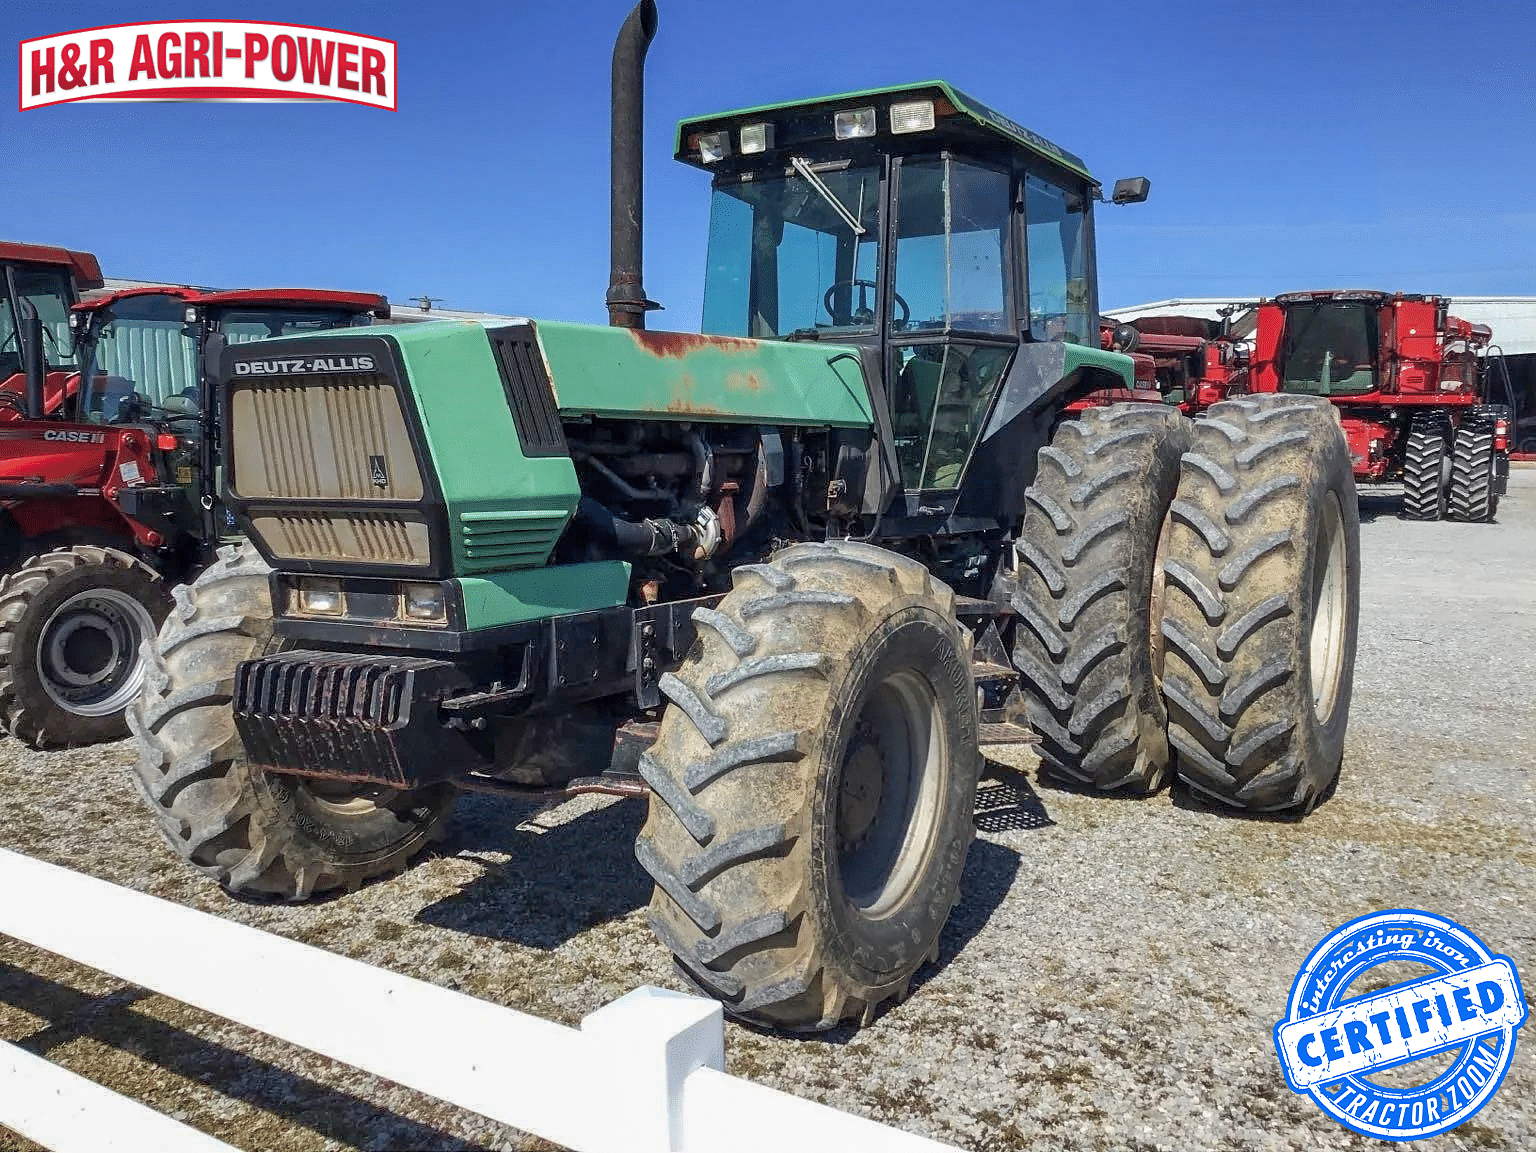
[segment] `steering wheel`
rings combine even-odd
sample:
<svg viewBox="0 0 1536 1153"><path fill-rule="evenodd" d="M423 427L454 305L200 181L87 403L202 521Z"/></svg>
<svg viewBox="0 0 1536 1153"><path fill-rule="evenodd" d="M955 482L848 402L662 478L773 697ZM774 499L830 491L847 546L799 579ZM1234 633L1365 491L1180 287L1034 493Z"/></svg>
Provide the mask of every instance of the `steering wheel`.
<svg viewBox="0 0 1536 1153"><path fill-rule="evenodd" d="M872 324L874 320L874 311L869 305L865 289L878 289L877 281L856 278L855 279L836 281L828 289L824 295L823 303L826 313L835 319L833 307L833 295L843 286L860 288L858 306L849 317L850 321L862 324ZM894 322L897 327L905 327L910 318L910 308L905 300L893 290L892 297L900 309L902 315Z"/></svg>

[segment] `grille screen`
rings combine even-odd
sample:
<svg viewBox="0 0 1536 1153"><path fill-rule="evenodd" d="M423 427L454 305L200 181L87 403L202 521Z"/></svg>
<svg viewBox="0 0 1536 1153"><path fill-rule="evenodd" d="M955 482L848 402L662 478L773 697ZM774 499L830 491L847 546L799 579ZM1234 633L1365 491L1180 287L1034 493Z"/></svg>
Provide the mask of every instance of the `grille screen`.
<svg viewBox="0 0 1536 1153"><path fill-rule="evenodd" d="M231 424L236 490L245 499L421 500L423 483L396 391L386 376L316 375L292 385L278 383L235 387L231 397Z"/></svg>
<svg viewBox="0 0 1536 1153"><path fill-rule="evenodd" d="M255 514L251 526L274 556L281 559L428 566L430 559L430 544L427 523L417 514L367 514L339 512L319 514Z"/></svg>

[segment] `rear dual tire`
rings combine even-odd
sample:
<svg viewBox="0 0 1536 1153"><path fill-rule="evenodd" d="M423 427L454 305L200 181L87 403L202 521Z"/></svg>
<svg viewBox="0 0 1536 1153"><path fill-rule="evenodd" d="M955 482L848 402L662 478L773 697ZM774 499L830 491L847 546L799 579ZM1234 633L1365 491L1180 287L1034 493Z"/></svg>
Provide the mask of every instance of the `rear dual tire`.
<svg viewBox="0 0 1536 1153"><path fill-rule="evenodd" d="M1167 719L1160 686L1164 646L1161 630L1163 558L1168 512L1179 482L1181 457L1191 444L1192 424L1175 409L1145 404L1123 404L1089 410L1059 426L1049 447L1040 450L1037 476L1026 492L1026 514L1017 547L1017 590L1011 603L1017 619L1013 658L1030 723L1040 737L1042 770L1071 784L1104 790L1152 791L1166 782L1172 763L1165 732Z"/></svg>
<svg viewBox="0 0 1536 1153"><path fill-rule="evenodd" d="M1328 401L1281 394L1218 403L1197 422L1174 509L1163 632L1168 643L1164 690L1169 712L1168 737L1177 754L1179 775L1194 791L1233 807L1258 812L1309 810L1332 788L1340 769L1349 710L1358 623L1359 524L1350 453Z"/></svg>
<svg viewBox="0 0 1536 1153"><path fill-rule="evenodd" d="M1470 413L1461 422L1454 439L1449 490L1449 514L1453 520L1468 522L1491 522L1496 518L1499 496L1495 472L1496 460L1493 420Z"/></svg>

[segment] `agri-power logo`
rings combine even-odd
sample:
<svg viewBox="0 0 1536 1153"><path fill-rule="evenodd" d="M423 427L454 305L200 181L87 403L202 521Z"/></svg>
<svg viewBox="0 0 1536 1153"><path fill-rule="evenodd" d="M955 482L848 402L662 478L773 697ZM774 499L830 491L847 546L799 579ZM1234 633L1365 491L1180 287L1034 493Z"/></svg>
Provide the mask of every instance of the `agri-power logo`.
<svg viewBox="0 0 1536 1153"><path fill-rule="evenodd" d="M121 25L72 31L20 42L20 106L22 110L75 101L341 101L394 110L396 106L396 42L337 30L261 22L194 20Z"/></svg>

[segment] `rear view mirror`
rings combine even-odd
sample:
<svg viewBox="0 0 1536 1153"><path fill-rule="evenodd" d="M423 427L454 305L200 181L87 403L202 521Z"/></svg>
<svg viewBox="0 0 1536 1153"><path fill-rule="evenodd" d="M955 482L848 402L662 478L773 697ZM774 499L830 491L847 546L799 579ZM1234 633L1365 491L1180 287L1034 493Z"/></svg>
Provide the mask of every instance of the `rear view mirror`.
<svg viewBox="0 0 1536 1153"><path fill-rule="evenodd" d="M1144 176L1118 179L1114 186L1111 199L1113 203L1119 205L1143 202L1148 198L1150 187L1150 180Z"/></svg>

